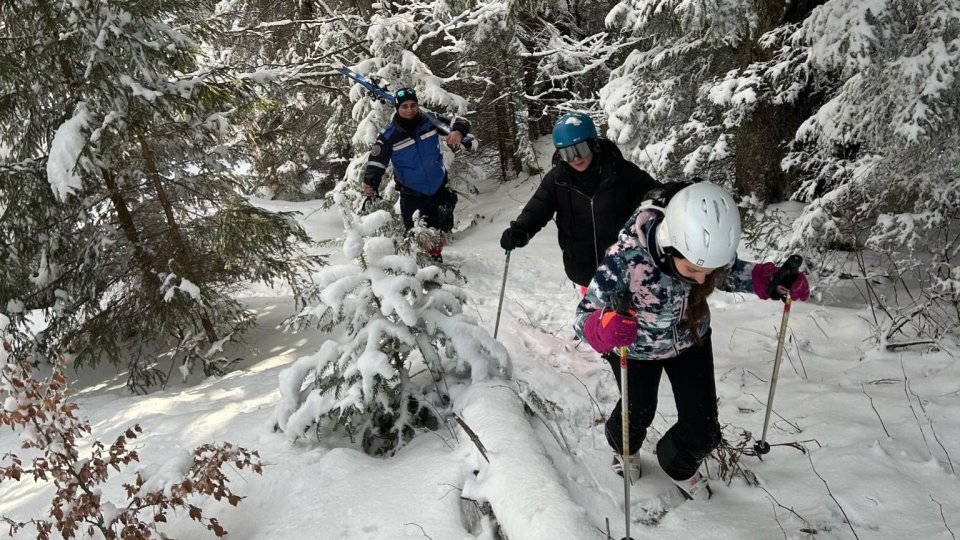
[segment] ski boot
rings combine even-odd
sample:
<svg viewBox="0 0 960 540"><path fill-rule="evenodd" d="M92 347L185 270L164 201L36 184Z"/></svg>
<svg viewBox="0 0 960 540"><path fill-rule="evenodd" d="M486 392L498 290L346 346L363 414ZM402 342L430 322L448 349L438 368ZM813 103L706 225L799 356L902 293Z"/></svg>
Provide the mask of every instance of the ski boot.
<svg viewBox="0 0 960 540"><path fill-rule="evenodd" d="M673 479L679 490L684 497L689 500L709 500L712 496L712 491L709 485L707 478L698 471L691 478L684 480L679 480Z"/></svg>
<svg viewBox="0 0 960 540"><path fill-rule="evenodd" d="M642 475L639 460L637 454L632 454L627 459L628 463L629 477L631 484L634 483L640 479ZM618 454L613 457L612 469L618 476L623 477L623 466L622 464L623 456Z"/></svg>

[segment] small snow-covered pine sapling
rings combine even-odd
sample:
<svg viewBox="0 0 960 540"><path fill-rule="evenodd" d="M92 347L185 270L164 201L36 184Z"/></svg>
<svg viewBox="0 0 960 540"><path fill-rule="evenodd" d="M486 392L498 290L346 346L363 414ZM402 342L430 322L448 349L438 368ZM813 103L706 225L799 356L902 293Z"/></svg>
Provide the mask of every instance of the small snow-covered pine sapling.
<svg viewBox="0 0 960 540"><path fill-rule="evenodd" d="M304 309L298 316L300 327L312 322L329 336L317 352L298 359L280 374L280 401L274 415L275 426L294 441L311 433L320 438L325 427L343 431L355 441L359 435L366 451L372 454L393 453L405 444L420 427L430 427L444 419L424 394L442 378L444 360L453 363L455 372L470 373L474 381L485 379L495 372L509 373L510 364L506 349L461 312L466 296L462 289L447 282L443 271L436 266L419 267L411 256L398 253L398 240L379 235L393 218L388 212L380 210L358 217L341 204L346 234L343 249L351 264L327 266L313 276L320 301ZM422 363L433 374L424 382L412 375Z"/></svg>

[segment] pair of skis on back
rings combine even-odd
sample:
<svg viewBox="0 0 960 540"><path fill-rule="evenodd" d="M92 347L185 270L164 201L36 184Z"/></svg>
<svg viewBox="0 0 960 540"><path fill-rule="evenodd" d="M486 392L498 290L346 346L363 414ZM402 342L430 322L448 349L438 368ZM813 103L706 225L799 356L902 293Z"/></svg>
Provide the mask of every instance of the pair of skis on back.
<svg viewBox="0 0 960 540"><path fill-rule="evenodd" d="M358 84L370 93L373 97L379 101L396 105L396 97L388 91L387 85L380 85L369 78L339 62L334 62L331 67ZM449 135L453 129L452 126L439 117L436 113L420 107L420 111L431 123L434 127L444 135ZM373 206L379 197L375 195L364 197L358 212L365 214L372 210ZM468 135L462 138L461 143L466 149L474 149L474 140L472 136Z"/></svg>
<svg viewBox="0 0 960 540"><path fill-rule="evenodd" d="M396 105L396 99L394 95L390 93L385 85L379 85L367 77L352 69L347 67L341 63L337 62L330 65L335 70L348 77L359 84L378 100L395 105ZM420 107L420 111L439 131L445 135L451 134L452 126L440 118L436 113ZM463 137L461 143L467 148L472 150L473 144L473 138L468 135Z"/></svg>

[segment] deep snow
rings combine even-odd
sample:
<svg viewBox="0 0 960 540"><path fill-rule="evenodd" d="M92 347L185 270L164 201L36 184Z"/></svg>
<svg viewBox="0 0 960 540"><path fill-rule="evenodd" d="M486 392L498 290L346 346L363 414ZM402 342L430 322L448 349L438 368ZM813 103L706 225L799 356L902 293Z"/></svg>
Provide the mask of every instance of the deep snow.
<svg viewBox="0 0 960 540"><path fill-rule="evenodd" d="M611 453L603 439L601 419L613 408L618 390L608 366L587 345L574 340L572 325L578 294L563 274L553 224L511 256L499 338L513 358L513 380L496 379L469 386L469 380L450 379L454 410L471 426L488 451L489 464L457 424L419 435L392 459L368 457L342 436L331 434L319 442L292 444L269 422L278 400L278 373L296 358L315 352L325 338L314 330L285 335L275 328L291 312L292 303L283 290L251 287L243 301L259 316L259 325L247 335L242 368L224 377L196 380L146 396L130 396L122 386L123 376L107 369L73 374L81 413L91 419L95 437L109 441L133 422L143 426L139 463L158 483L173 472L164 466L203 442L226 440L259 452L265 464L263 476L233 472L231 486L246 498L235 508L211 501L203 511L219 516L231 539L494 539L492 527L461 494L489 502L510 540L603 538L608 518L614 539L623 536L622 481L610 471ZM633 537L670 539L819 538L954 538L960 527L960 491L954 469L960 456L960 374L957 342L944 342L941 352L886 352L876 349L868 312L861 306L828 306L812 302L794 305L769 438L772 444L797 443L806 449L778 445L762 460L745 455L740 462L761 481L757 488L736 477L730 485L714 479L712 501L683 504L662 516L657 510L676 501L647 444L642 457L644 476L633 489ZM712 304L720 416L730 438L741 428L760 435L782 304L744 295L715 293ZM467 276L470 299L464 311L492 334L504 263L498 237L536 188L539 176L521 182L485 185L479 195L463 194L458 212L462 223L477 214L477 225L456 234L443 256ZM22 519L46 516L51 490L43 484L5 482L0 487L0 514ZM319 210L319 203L261 202L266 207L300 211L305 228L318 240L341 236L341 220L335 211ZM661 382L660 413L653 427L662 433L676 418L668 383ZM162 530L173 538L202 538L207 534L181 515ZM0 445L4 452L17 449L17 435L2 431ZM120 502L119 482L104 493L109 501Z"/></svg>

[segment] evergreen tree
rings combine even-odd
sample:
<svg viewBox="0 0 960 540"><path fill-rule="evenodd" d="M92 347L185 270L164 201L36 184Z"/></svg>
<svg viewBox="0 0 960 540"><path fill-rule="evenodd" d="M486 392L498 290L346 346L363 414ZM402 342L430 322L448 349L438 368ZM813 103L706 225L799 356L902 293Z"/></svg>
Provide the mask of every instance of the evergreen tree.
<svg viewBox="0 0 960 540"><path fill-rule="evenodd" d="M234 128L254 100L252 75L233 74L209 42L221 33L223 21L211 15L193 20L177 18L204 12L200 0L126 1L102 3L25 0L0 6L0 26L8 37L0 42L0 136L7 151L0 159L0 230L6 240L0 253L2 308L20 345L44 357L63 351L79 365L129 358L124 348L134 347L130 382L139 389L160 379L154 363L157 347L169 346L188 367L199 359L208 375L226 367L220 346L252 324L253 317L231 295L243 282L285 280L299 299L303 271L320 261L303 253L299 245L309 239L289 216L257 209L241 196L243 181L233 172L246 151ZM44 329L31 338L39 318Z"/></svg>
<svg viewBox="0 0 960 540"><path fill-rule="evenodd" d="M303 437L313 428L318 434L323 426L344 430L353 439L361 435L364 449L371 453L395 452L410 438L418 427L435 425L441 414L426 396L444 379L445 361L455 362L455 371L471 373L473 380L482 380L495 370L509 371L509 355L503 346L462 314L465 292L447 281L442 270L436 266L419 267L410 256L399 254L396 240L377 233L394 220L388 212L380 210L359 217L350 212L342 196L338 196L346 231L344 253L354 264L327 267L316 274L314 284L320 291L319 302L301 311L297 326L315 325L330 336L315 354L302 357L280 374L281 400L274 414L275 425L292 439ZM422 365L432 374L423 383L411 373Z"/></svg>
<svg viewBox="0 0 960 540"><path fill-rule="evenodd" d="M532 140L551 132L553 122L560 114L571 110L598 111L598 91L630 41L615 42L603 29L603 19L610 2L511 1L451 2L451 7L463 11L455 18L458 27L471 27L459 40L452 40L462 61L461 75L467 93L476 104L478 133L497 144L501 182L511 179L521 172L535 173L540 171L532 146Z"/></svg>
<svg viewBox="0 0 960 540"><path fill-rule="evenodd" d="M960 10L955 3L939 0L868 2L861 0L833 0L819 7L802 23L785 26L765 36L765 44L778 53L768 62L755 64L744 74L731 74L728 83L741 85L748 76L764 100L792 104L813 93L823 96L823 104L802 124L782 165L801 179L795 197L808 203L787 245L808 248L831 280L846 275L887 277L887 283L902 292L900 312L886 310L891 319L881 325L881 338L892 341L895 333L914 331L904 342L919 334L938 336L947 333L960 333L960 225L960 39ZM868 292L871 303L886 307L882 292Z"/></svg>
<svg viewBox="0 0 960 540"><path fill-rule="evenodd" d="M654 0L624 0L615 6L607 16L608 23L638 40L636 47L615 70L600 96L609 120L612 137L624 150L627 157L639 163L650 164L646 167L664 180L697 174L720 182L733 178L734 125L727 123L716 106L703 96L703 89L712 81L737 65L737 51L757 32L757 17L753 3L736 0L706 1Z"/></svg>
<svg viewBox="0 0 960 540"><path fill-rule="evenodd" d="M625 0L616 5L607 16L607 23L637 39L637 45L624 62L616 68L600 96L609 119L611 136L623 147L628 156L664 180L699 176L732 186L743 195L754 195L764 203L789 198L789 178L779 165L796 128L801 124L810 105L802 100L790 105L761 102L752 88L724 85L726 75L770 56L771 52L760 45L764 33L795 20L802 20L820 0L804 0L799 2L724 0Z"/></svg>
<svg viewBox="0 0 960 540"><path fill-rule="evenodd" d="M264 2L257 0L219 2L220 15L234 21L233 30L218 42L231 48L233 58L258 67L269 74L278 83L257 88L261 97L250 119L241 126L250 150L258 188L265 196L289 199L316 198L325 195L344 174L351 156L350 137L356 128L341 76L329 68L329 64L355 48L367 56L364 37L368 23L360 14L364 7L354 2L322 2L291 0Z"/></svg>

